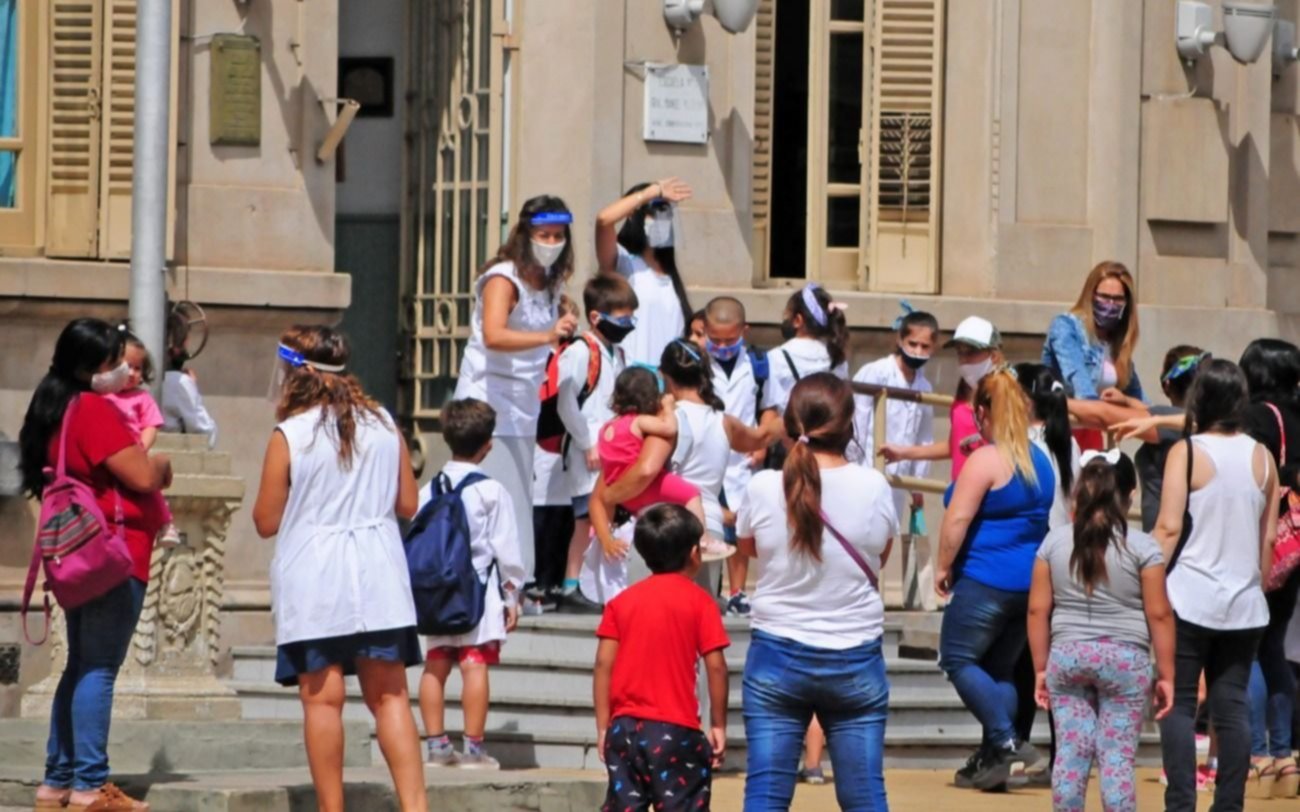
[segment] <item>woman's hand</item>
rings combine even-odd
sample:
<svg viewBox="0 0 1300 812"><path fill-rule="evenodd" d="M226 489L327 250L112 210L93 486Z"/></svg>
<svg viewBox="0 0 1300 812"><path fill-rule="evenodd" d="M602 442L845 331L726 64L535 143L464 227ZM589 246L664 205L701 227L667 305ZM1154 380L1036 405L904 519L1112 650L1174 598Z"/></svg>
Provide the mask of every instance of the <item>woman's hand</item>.
<svg viewBox="0 0 1300 812"><path fill-rule="evenodd" d="M552 343L557 344L572 337L576 331L577 327L577 317L571 314L564 314L553 324L551 339Z"/></svg>
<svg viewBox="0 0 1300 812"><path fill-rule="evenodd" d="M504 611L505 615L505 629L507 633L513 632L517 628L518 624L520 611L517 604L512 606L508 606Z"/></svg>
<svg viewBox="0 0 1300 812"><path fill-rule="evenodd" d="M1050 695L1047 686L1046 673L1041 671L1036 673L1035 684L1035 700L1038 707L1047 710L1050 706Z"/></svg>
<svg viewBox="0 0 1300 812"><path fill-rule="evenodd" d="M1155 713L1154 718L1158 721L1163 719L1171 712L1174 702L1174 691L1172 679L1156 679L1153 685L1153 709Z"/></svg>
<svg viewBox="0 0 1300 812"><path fill-rule="evenodd" d="M683 181L675 177L668 177L654 183L646 191L652 191L655 187L659 188L657 197L665 199L673 203L678 203L690 199L693 194L691 187Z"/></svg>
<svg viewBox="0 0 1300 812"><path fill-rule="evenodd" d="M952 587L951 578L951 573L949 569L936 567L934 573L934 581L936 594L940 597L946 599L950 596Z"/></svg>
<svg viewBox="0 0 1300 812"><path fill-rule="evenodd" d="M1100 396L1103 401L1119 405L1127 405L1129 399L1122 391L1115 387L1111 387L1102 391Z"/></svg>
<svg viewBox="0 0 1300 812"><path fill-rule="evenodd" d="M602 528L602 532L596 532L598 540L607 559L614 561L622 560L627 557L629 550L628 543L616 538L610 529Z"/></svg>
<svg viewBox="0 0 1300 812"><path fill-rule="evenodd" d="M877 452L878 456L883 457L887 462L892 463L910 459L911 458L912 446L886 443Z"/></svg>
<svg viewBox="0 0 1300 812"><path fill-rule="evenodd" d="M1124 440L1139 436L1161 427L1161 418L1149 416L1131 418L1114 424L1109 428L1118 440Z"/></svg>

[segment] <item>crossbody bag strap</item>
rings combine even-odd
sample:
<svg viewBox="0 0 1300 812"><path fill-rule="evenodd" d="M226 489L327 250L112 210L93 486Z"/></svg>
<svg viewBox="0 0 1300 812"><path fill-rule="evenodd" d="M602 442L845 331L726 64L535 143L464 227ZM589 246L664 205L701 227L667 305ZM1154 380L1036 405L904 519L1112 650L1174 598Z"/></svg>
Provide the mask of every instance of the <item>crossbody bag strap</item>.
<svg viewBox="0 0 1300 812"><path fill-rule="evenodd" d="M1192 480L1194 448L1191 438L1187 436L1184 440L1187 449L1186 484L1186 503L1183 520L1183 528L1175 547L1171 554L1166 570L1167 575L1172 572L1190 536L1192 519L1190 509L1190 499L1192 491Z"/></svg>
<svg viewBox="0 0 1300 812"><path fill-rule="evenodd" d="M1279 468L1284 464L1287 459L1287 447L1286 432L1282 415L1280 411L1273 403L1265 402L1265 404L1274 415L1278 425L1280 442L1279 462L1278 464Z"/></svg>
<svg viewBox="0 0 1300 812"><path fill-rule="evenodd" d="M826 529L840 544L844 550L863 572L866 576L873 589L879 593L879 585L877 576L861 553L830 523L824 511L818 511Z"/></svg>
<svg viewBox="0 0 1300 812"><path fill-rule="evenodd" d="M787 350L782 349L781 352L795 381L801 381L801 375L794 362L791 356Z"/></svg>

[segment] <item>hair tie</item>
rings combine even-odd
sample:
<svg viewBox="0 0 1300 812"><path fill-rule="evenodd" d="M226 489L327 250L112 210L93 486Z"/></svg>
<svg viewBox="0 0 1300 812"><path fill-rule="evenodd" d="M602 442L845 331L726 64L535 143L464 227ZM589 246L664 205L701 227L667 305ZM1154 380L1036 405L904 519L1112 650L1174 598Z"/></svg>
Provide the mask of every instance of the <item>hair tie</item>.
<svg viewBox="0 0 1300 812"><path fill-rule="evenodd" d="M1101 460L1111 466L1117 465L1121 457L1121 453L1120 449L1116 447L1106 452L1095 450L1090 450L1085 452L1081 455L1080 466L1086 466L1091 462L1095 460Z"/></svg>
<svg viewBox="0 0 1300 812"><path fill-rule="evenodd" d="M800 434L796 441L801 444L807 445L811 442L809 436L805 434Z"/></svg>
<svg viewBox="0 0 1300 812"><path fill-rule="evenodd" d="M1063 383L1059 381L1054 380L1051 385L1050 390L1053 393L1059 393L1065 391L1065 387Z"/></svg>
<svg viewBox="0 0 1300 812"><path fill-rule="evenodd" d="M910 316L915 310L908 300L902 299L899 304L902 313L893 320L891 327L894 331L900 331L907 316Z"/></svg>
<svg viewBox="0 0 1300 812"><path fill-rule="evenodd" d="M820 326L825 327L828 325L828 317L826 312L818 301L815 293L821 286L815 283L810 283L805 285L801 292L801 298L806 308L811 316Z"/></svg>
<svg viewBox="0 0 1300 812"><path fill-rule="evenodd" d="M832 312L842 313L846 311L848 306L847 303L839 301L832 301L830 304L828 309Z"/></svg>

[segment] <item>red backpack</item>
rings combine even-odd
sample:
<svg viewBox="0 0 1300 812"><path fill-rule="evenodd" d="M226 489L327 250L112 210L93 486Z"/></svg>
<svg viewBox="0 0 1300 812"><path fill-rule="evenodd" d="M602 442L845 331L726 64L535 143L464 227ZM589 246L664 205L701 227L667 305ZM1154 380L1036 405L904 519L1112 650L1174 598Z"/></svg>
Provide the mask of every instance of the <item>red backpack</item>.
<svg viewBox="0 0 1300 812"><path fill-rule="evenodd" d="M589 332L565 341L549 356L546 366L546 375L539 392L541 404L537 427L537 445L550 453L562 454L566 450L568 433L558 413L558 400L560 379L559 364L560 355L575 341L586 340L589 350L589 360L587 378L578 395L578 405L582 406L595 389L600 375L603 349L598 341Z"/></svg>

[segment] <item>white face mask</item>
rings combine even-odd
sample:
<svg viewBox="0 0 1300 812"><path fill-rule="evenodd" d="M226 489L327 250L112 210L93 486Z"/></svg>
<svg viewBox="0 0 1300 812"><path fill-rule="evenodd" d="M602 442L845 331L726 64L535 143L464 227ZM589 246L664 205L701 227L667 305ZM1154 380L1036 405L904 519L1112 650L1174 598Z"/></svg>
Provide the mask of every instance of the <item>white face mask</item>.
<svg viewBox="0 0 1300 812"><path fill-rule="evenodd" d="M549 269L557 261L567 245L567 241L563 240L557 243L551 244L543 243L533 239L531 243L533 256L537 263L543 267Z"/></svg>
<svg viewBox="0 0 1300 812"><path fill-rule="evenodd" d="M131 368L124 360L119 366L107 372L101 372L93 375L91 381L91 389L98 394L113 394L122 391L128 383L131 375Z"/></svg>
<svg viewBox="0 0 1300 812"><path fill-rule="evenodd" d="M993 368L993 361L991 357L981 362L970 364L963 364L958 367L960 375L969 387L973 388L977 387L979 383Z"/></svg>
<svg viewBox="0 0 1300 812"><path fill-rule="evenodd" d="M673 219L672 215L668 213L646 218L645 223L645 228L648 244L652 248L665 248L674 246L674 238Z"/></svg>

